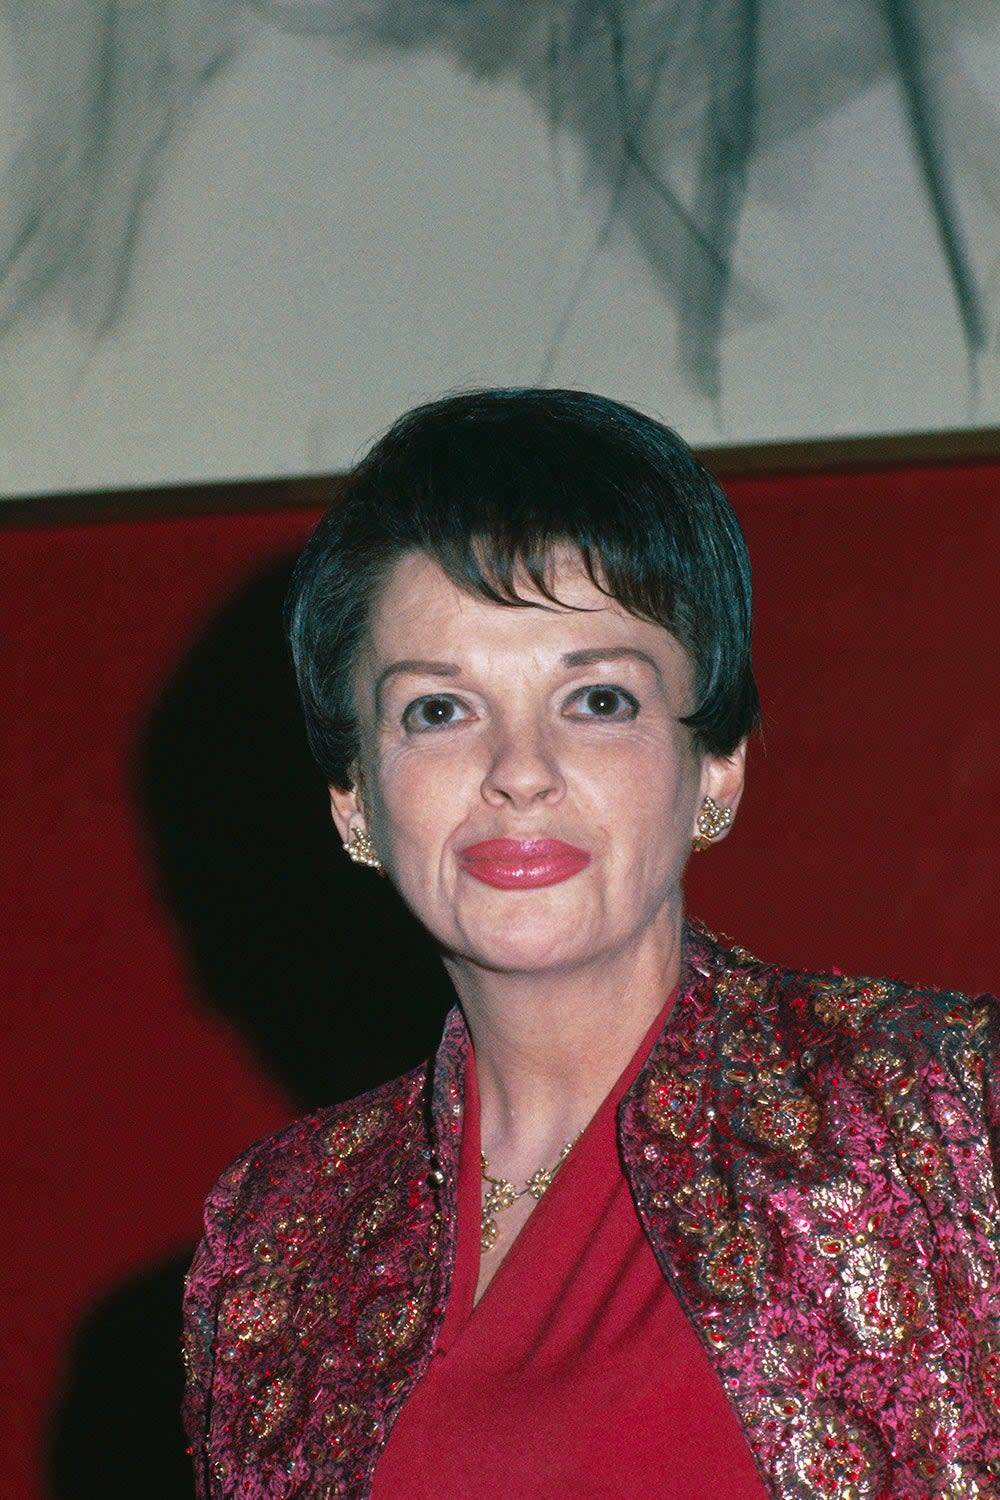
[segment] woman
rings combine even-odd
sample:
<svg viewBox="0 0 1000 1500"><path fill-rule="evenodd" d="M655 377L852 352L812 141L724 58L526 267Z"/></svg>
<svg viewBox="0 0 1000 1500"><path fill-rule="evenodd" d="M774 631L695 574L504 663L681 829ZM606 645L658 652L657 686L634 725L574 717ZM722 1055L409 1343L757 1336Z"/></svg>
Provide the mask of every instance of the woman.
<svg viewBox="0 0 1000 1500"><path fill-rule="evenodd" d="M1000 1496L1000 1242L995 1170L997 1017L995 1002L781 970L721 944L682 915L681 878L688 854L727 835L742 794L746 742L759 713L750 660L750 578L740 529L718 488L675 435L626 407L578 392L503 391L456 397L405 416L360 464L300 559L289 601L290 635L312 747L330 785L332 813L350 858L383 871L436 940L459 999L433 1063L362 1098L312 1116L246 1153L213 1191L188 1291L186 1417L202 1496L627 1496L860 1500Z"/></svg>

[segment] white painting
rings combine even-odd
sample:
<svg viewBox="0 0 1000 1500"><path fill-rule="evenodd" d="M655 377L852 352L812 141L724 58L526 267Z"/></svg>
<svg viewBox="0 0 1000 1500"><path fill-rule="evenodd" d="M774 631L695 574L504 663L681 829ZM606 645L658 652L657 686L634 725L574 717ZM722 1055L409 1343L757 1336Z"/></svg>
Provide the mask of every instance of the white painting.
<svg viewBox="0 0 1000 1500"><path fill-rule="evenodd" d="M1000 7L982 0L570 0L0 0L0 492L7 496L337 470L406 406L467 385L543 383L592 387L654 411L700 445L1000 426L997 332L1000 291Z"/></svg>

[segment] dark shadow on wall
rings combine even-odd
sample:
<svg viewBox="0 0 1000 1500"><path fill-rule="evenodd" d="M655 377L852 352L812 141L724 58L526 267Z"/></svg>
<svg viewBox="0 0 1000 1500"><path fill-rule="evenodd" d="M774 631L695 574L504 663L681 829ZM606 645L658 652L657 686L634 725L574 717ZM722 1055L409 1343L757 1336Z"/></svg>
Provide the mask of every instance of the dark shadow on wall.
<svg viewBox="0 0 1000 1500"><path fill-rule="evenodd" d="M211 623L165 688L138 748L134 777L164 898L187 949L194 990L204 1004L238 1028L269 1073L302 1111L345 1098L401 1071L433 1052L451 993L432 945L384 880L346 860L329 819L325 788L310 760L279 624L289 565L270 568L239 593ZM135 1500L191 1500L192 1485L179 1424L179 1306L186 1256L118 1289L93 1310L78 1334L51 1435L50 1474L53 1500Z"/></svg>
<svg viewBox="0 0 1000 1500"><path fill-rule="evenodd" d="M96 1305L79 1329L70 1353L70 1372L56 1412L50 1455L49 1481L51 1493L60 1500L184 1500L192 1500L193 1484L179 1412L183 1381L179 1353L180 1298L188 1257L178 1258L126 1283Z"/></svg>
<svg viewBox="0 0 1000 1500"><path fill-rule="evenodd" d="M402 906L388 882L346 860L329 817L326 789L309 756L290 667L280 629L280 614L288 565L270 569L242 591L204 633L161 698L140 748L137 775L165 900L187 942L198 990L207 1005L230 1020L250 1042L264 1066L303 1110L343 1098L392 1076L427 1055L436 1043L448 995L447 983L430 941Z"/></svg>

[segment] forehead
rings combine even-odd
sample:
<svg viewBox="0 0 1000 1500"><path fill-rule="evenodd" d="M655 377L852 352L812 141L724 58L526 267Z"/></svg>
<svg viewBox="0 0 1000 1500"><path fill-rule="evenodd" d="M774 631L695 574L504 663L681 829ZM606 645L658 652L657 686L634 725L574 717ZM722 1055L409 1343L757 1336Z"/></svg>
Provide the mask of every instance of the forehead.
<svg viewBox="0 0 1000 1500"><path fill-rule="evenodd" d="M423 553L409 553L394 566L376 601L370 621L366 655L373 664L383 665L394 657L441 656L447 653L450 659L471 662L482 653L539 658L575 649L630 646L655 655L664 666L689 673L689 656L673 636L660 626L637 618L593 584L577 551L567 548L555 553L546 580L558 603L542 596L527 577L518 584L518 594L536 608L497 604L457 586L434 559Z"/></svg>

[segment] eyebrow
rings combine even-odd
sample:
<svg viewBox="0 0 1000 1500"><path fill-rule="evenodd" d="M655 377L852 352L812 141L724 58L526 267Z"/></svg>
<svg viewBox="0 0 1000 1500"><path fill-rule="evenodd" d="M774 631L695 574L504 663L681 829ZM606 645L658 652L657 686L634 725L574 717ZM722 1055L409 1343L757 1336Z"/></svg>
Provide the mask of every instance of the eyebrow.
<svg viewBox="0 0 1000 1500"><path fill-rule="evenodd" d="M599 647L579 650L567 653L562 658L562 665L573 668L582 667L625 659L633 659L648 665L662 684L662 672L659 664L651 654L637 648L623 646L619 647Z"/></svg>
<svg viewBox="0 0 1000 1500"><path fill-rule="evenodd" d="M403 659L394 662L385 667L379 675L375 685L375 698L376 710L380 712L383 689L386 683L391 677L398 675L417 675L437 677L451 677L460 675L461 668L454 663L420 659Z"/></svg>
<svg viewBox="0 0 1000 1500"><path fill-rule="evenodd" d="M566 653L561 657L561 665L570 668L578 668L625 659L632 659L648 665L662 683L662 670L652 655L637 648L622 646L586 648ZM399 675L416 675L436 677L454 677L461 674L460 665L450 662L411 658L398 660L385 667L379 675L375 687L376 705L380 705L384 686L391 677Z"/></svg>

